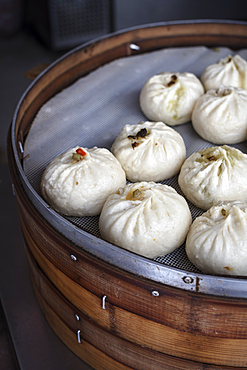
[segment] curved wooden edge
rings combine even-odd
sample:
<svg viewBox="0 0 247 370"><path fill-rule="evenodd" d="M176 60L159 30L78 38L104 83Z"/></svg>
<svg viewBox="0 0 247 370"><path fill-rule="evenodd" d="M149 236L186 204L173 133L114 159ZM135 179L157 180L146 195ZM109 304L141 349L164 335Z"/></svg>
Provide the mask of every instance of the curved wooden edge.
<svg viewBox="0 0 247 370"><path fill-rule="evenodd" d="M45 71L36 81L32 87L24 96L16 116L15 124L15 143L21 160L21 155L18 144L19 140L24 146L24 140L33 119L40 107L55 94L72 83L77 79L85 75L99 67L116 59L119 58L151 51L166 47L191 46L201 45L210 46L227 46L235 49L238 48L247 47L247 25L243 24L216 22L202 22L181 23L157 25L152 25L140 28L136 28L113 34L111 34L96 41L76 49L66 55ZM131 43L137 44L141 48L137 51L130 48Z"/></svg>
<svg viewBox="0 0 247 370"><path fill-rule="evenodd" d="M157 370L175 370L186 369L191 370L222 369L229 370L233 367L221 367L199 363L163 354L128 341L101 328L74 306L58 291L40 269L30 251L27 250L27 253L31 277L35 293L41 308L52 328L62 341L76 354L83 360L96 369L102 369L101 365L105 369L130 369L149 370L154 368ZM82 342L78 343L78 338Z"/></svg>
<svg viewBox="0 0 247 370"><path fill-rule="evenodd" d="M214 337L205 335L192 333L173 328L163 324L158 323L122 308L113 304L109 298L104 303L105 307L103 308L102 297L98 297L92 292L88 291L70 279L59 270L53 266L39 250L25 231L24 234L28 248L30 248L35 259L48 278L63 295L68 300L88 318L99 325L106 330L130 342L164 354L193 361L202 362L218 365L244 366L247 365L246 353L247 349L247 339L223 338L216 335ZM223 317L217 317L218 320L222 322ZM176 314L174 310L174 318L176 321ZM207 326L207 321L202 324ZM218 322L218 326L220 331L220 323Z"/></svg>

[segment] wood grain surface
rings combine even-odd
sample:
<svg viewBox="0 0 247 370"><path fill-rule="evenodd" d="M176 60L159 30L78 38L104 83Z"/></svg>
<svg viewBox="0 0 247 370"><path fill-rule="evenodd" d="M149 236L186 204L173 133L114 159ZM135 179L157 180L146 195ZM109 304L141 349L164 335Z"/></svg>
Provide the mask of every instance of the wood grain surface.
<svg viewBox="0 0 247 370"><path fill-rule="evenodd" d="M101 328L74 306L55 288L44 274L37 264L30 251L27 250L28 259L32 281L37 298L42 309L49 323L53 329L69 348L85 361L96 369L114 369L118 367L121 369L138 369L142 370L157 369L171 370L180 369L201 370L212 369L233 369L227 366L222 367L194 362L160 353L135 344L135 343L127 341L116 335ZM78 343L78 330L80 330L80 339L81 343Z"/></svg>

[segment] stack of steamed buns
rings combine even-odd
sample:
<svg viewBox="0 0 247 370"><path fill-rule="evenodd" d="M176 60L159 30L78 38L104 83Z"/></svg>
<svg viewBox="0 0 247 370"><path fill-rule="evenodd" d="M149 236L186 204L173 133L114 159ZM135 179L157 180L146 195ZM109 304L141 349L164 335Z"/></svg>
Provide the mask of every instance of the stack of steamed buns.
<svg viewBox="0 0 247 370"><path fill-rule="evenodd" d="M75 147L53 159L44 172L41 181L41 191L44 198L56 211L69 216L88 216L99 215L99 227L102 238L116 245L148 258L155 258L172 252L186 241L186 252L190 261L204 273L230 275L247 275L247 155L230 145L245 141L247 137L247 62L238 55L224 58L206 68L199 79L192 73L176 73L166 72L153 76L145 83L140 94L140 108L149 121L124 126L110 149ZM191 121L194 129L202 138L216 145L194 153L186 159L186 149L182 136L171 127L185 123ZM179 195L173 187L160 183L178 174L179 185L184 195ZM193 221L187 200L206 212Z"/></svg>

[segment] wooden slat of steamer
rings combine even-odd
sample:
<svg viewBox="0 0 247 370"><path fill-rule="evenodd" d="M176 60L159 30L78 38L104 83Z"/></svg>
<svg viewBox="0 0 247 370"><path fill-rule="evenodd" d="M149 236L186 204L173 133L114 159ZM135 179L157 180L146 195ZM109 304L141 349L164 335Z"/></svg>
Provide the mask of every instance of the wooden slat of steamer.
<svg viewBox="0 0 247 370"><path fill-rule="evenodd" d="M89 44L87 47L77 48L73 53L69 53L66 57L56 63L37 81L26 95L19 109L16 121L15 129L16 145L21 160L22 154L19 150L19 140L24 147L24 141L34 117L42 105L55 94L72 83L78 78L115 59L133 54L146 52L166 47L187 46L205 45L206 46L228 46L234 48L242 48L247 46L247 28L245 24L228 24L214 22L210 23L206 23L194 22L196 23L160 25L149 27L138 28L122 33L114 34L97 42ZM139 51L133 50L129 47L131 43L135 43L141 47Z"/></svg>
<svg viewBox="0 0 247 370"><path fill-rule="evenodd" d="M148 370L152 369L159 370L205 370L207 369L216 370L220 368L218 366L208 365L177 358L151 350L127 341L106 331L94 323L62 296L55 288L40 269L32 256L31 252L27 249L27 253L32 283L40 306L48 321L52 328L68 347L81 358L96 369L115 369L125 369ZM80 337L81 343L78 343L77 331L80 330ZM228 366L223 369L230 370L234 368ZM79 320L76 319L75 314L79 316Z"/></svg>
<svg viewBox="0 0 247 370"><path fill-rule="evenodd" d="M57 315L49 304L44 299L43 293L47 292L48 288L40 278L38 282L37 275L38 271L37 266L33 267L29 257L28 259L32 282L35 294L39 304L49 324L58 337L63 341L65 345L75 353L79 357L89 365L98 370L107 370L105 369L114 370L114 369L125 370L132 369L124 365L115 360L101 351L82 337L81 338L81 343L78 342L77 331L74 331L66 325L65 321L61 319L62 309L67 310L63 303L59 301L55 291L53 289L51 297L52 299L51 305L59 304L60 311L60 315ZM89 332L92 333L91 325L89 325ZM77 328L81 327L81 323Z"/></svg>
<svg viewBox="0 0 247 370"><path fill-rule="evenodd" d="M246 354L247 350L247 341L243 339L222 338L217 336L213 337L199 335L177 330L172 328L155 322L138 315L125 310L108 302L106 304L106 309L102 310L102 303L101 298L83 288L65 275L50 262L40 251L28 233L27 229L23 226L25 239L33 254L36 261L47 276L65 297L86 316L103 327L105 329L131 342L150 349L176 357L181 358L218 365L247 366Z"/></svg>

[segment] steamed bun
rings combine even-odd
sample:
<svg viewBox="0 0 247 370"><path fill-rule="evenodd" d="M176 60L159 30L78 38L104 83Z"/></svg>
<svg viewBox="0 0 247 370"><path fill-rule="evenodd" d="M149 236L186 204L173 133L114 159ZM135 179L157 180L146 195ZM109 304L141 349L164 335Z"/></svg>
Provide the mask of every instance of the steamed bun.
<svg viewBox="0 0 247 370"><path fill-rule="evenodd" d="M116 245L146 257L153 258L167 254L173 251L181 245L184 241L192 221L189 208L184 198L175 191L172 187L158 183L150 182L139 182L141 183L129 184L116 193L109 196L103 207L99 221L99 227L102 238Z"/></svg>
<svg viewBox="0 0 247 370"><path fill-rule="evenodd" d="M231 54L226 57L221 59L217 62L210 65L206 67L201 76L201 80L203 84L206 91L208 90L215 89L219 88L221 85L239 87L247 90L247 63L241 56L237 55L232 56Z"/></svg>
<svg viewBox="0 0 247 370"><path fill-rule="evenodd" d="M210 90L205 94L199 97L192 114L192 125L196 132L204 139L216 144L234 144L246 140L247 134L247 90L241 89L243 88L221 86L216 90Z"/></svg>
<svg viewBox="0 0 247 370"><path fill-rule="evenodd" d="M207 148L193 154L187 158L182 166L178 179L179 185L185 196L196 206L203 209L208 209L220 201L229 200L247 200L247 155L235 148L225 145L223 146Z"/></svg>
<svg viewBox="0 0 247 370"><path fill-rule="evenodd" d="M247 275L247 202L234 201L232 202L224 202L212 207L201 216L195 219L187 236L186 245L186 252L189 259L198 269L205 273L212 274L235 275Z"/></svg>
<svg viewBox="0 0 247 370"><path fill-rule="evenodd" d="M191 120L192 111L196 102L200 95L204 94L204 89L199 79L194 74L186 72L180 73L163 72L162 74L155 75L148 80L142 88L140 96L140 107L147 118L152 121L160 121L172 126L188 122Z"/></svg>
<svg viewBox="0 0 247 370"><path fill-rule="evenodd" d="M133 182L138 181L161 181L170 178L178 173L186 157L186 148L183 140L180 134L170 127L161 122L144 122L134 125L126 125L122 130L113 144L111 150L121 164L126 173L127 179Z"/></svg>
<svg viewBox="0 0 247 370"><path fill-rule="evenodd" d="M95 147L91 149L81 148L77 146L54 158L45 170L41 180L41 192L44 198L54 209L63 214L71 216L91 216L99 214L107 197L118 189L126 184L126 176L119 162L109 150ZM76 152L82 153L82 156Z"/></svg>

